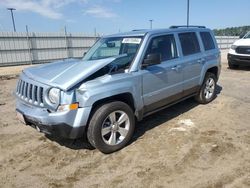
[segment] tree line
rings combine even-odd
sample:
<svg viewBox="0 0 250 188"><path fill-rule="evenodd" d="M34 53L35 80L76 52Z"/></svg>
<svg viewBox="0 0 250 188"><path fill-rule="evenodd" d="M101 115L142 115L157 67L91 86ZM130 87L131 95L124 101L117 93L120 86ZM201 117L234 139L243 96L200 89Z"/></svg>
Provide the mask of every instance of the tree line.
<svg viewBox="0 0 250 188"><path fill-rule="evenodd" d="M249 30L250 32L250 26L242 26L240 27L233 27L222 29L215 29L213 30L216 36L240 36L245 35Z"/></svg>

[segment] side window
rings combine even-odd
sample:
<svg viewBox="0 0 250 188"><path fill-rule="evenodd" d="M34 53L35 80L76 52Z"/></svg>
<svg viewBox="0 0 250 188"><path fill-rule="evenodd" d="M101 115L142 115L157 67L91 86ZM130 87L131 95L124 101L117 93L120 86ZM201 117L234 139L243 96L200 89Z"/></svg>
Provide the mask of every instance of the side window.
<svg viewBox="0 0 250 188"><path fill-rule="evenodd" d="M204 47L204 48L207 52L207 50L215 49L215 45L211 35L209 32L200 32L200 34Z"/></svg>
<svg viewBox="0 0 250 188"><path fill-rule="evenodd" d="M120 50L120 54L136 54L138 47L139 49L139 44L135 44L125 43L126 44L122 44Z"/></svg>
<svg viewBox="0 0 250 188"><path fill-rule="evenodd" d="M153 38L150 43L147 50L145 59L149 54L160 54L161 58L161 62L164 61L173 59L179 57L177 56L177 52L176 45L174 35L164 35L166 36L161 36Z"/></svg>
<svg viewBox="0 0 250 188"><path fill-rule="evenodd" d="M200 52L200 48L199 44L198 39L195 32L189 32L187 33L180 33L179 36L180 41L182 49L183 55L185 56L195 54Z"/></svg>

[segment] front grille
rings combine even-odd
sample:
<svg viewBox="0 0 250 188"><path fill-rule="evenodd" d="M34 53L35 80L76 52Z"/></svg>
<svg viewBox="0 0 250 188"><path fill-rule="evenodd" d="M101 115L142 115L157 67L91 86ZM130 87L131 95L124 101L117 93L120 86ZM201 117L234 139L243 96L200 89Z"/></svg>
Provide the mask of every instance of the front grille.
<svg viewBox="0 0 250 188"><path fill-rule="evenodd" d="M239 54L250 54L250 46L240 46L236 48L236 52Z"/></svg>
<svg viewBox="0 0 250 188"><path fill-rule="evenodd" d="M42 108L44 105L43 98L43 94L44 90L43 87L38 86L24 81L20 79L18 82L16 91L16 95L20 97L22 99L32 104L41 106Z"/></svg>

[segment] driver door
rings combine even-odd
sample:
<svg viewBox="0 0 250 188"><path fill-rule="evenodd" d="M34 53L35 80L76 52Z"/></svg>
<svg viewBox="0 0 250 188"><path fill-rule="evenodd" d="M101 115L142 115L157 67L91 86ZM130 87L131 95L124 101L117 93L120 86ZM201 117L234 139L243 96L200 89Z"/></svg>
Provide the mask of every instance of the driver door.
<svg viewBox="0 0 250 188"><path fill-rule="evenodd" d="M142 68L142 93L145 109L145 113L153 111L170 103L182 97L183 86L182 84L183 78L182 65L178 59L177 46L176 47L175 36L172 34L168 34L170 35L157 36L151 39L146 52L145 58L150 54L155 54L159 53L161 58L161 63L157 65L147 66L146 68Z"/></svg>

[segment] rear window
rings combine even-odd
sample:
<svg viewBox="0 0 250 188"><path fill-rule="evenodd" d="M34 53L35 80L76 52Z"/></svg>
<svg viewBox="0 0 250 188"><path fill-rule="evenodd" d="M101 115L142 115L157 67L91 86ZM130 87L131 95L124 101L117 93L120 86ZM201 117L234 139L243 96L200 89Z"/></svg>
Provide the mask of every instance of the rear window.
<svg viewBox="0 0 250 188"><path fill-rule="evenodd" d="M211 35L209 32L200 32L200 34L204 47L204 48L207 52L207 50L215 49L215 45Z"/></svg>
<svg viewBox="0 0 250 188"><path fill-rule="evenodd" d="M183 55L185 56L195 54L200 52L200 48L199 44L198 39L195 32L190 32L188 33L180 33L179 36L180 41L182 49Z"/></svg>

